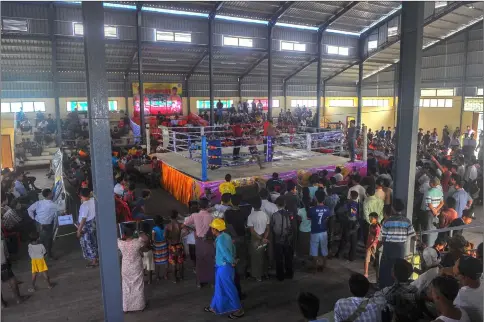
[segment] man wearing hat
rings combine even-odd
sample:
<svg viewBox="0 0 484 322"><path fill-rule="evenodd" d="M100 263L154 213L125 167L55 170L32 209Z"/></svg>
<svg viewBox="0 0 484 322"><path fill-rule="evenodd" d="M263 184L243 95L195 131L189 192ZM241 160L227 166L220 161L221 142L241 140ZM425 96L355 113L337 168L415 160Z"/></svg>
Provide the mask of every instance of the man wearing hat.
<svg viewBox="0 0 484 322"><path fill-rule="evenodd" d="M210 225L212 233L215 237L215 247L216 251L215 260L215 289L212 301L209 307L205 307L204 311L208 313L221 314L230 314L228 318L235 319L242 317L244 313L234 280L235 271L234 267L236 263L235 252L235 248L230 235L225 232L226 228L225 220L217 218L212 221Z"/></svg>
<svg viewBox="0 0 484 322"><path fill-rule="evenodd" d="M462 256L455 264L453 268L453 272L461 284L461 288L457 296L454 301L454 305L463 309L468 313L471 321L483 321L483 295L484 291L480 280L483 270L482 262L475 258L467 256Z"/></svg>

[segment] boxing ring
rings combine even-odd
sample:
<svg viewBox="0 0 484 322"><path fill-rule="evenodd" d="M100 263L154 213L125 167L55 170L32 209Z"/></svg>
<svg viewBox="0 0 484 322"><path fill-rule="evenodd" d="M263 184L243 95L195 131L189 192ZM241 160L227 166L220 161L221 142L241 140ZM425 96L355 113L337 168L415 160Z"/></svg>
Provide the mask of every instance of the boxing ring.
<svg viewBox="0 0 484 322"><path fill-rule="evenodd" d="M362 175L366 175L366 161L358 161L350 163L348 159L339 155L344 154L344 134L340 130L311 133L297 130L293 133L280 133L276 138L258 136L259 142L254 142L254 136L244 133L243 137L234 138L231 134L233 131L231 125L211 127L161 127L164 153L156 153L157 158L161 161L163 187L182 203L208 196L215 201L220 200L219 185L224 182L225 175L230 173L236 187L250 185L259 183L264 184L275 172L279 173L279 178L283 180L293 180L301 186L307 186L310 175L326 169L331 176L337 166L341 167L344 174L352 172L356 168ZM238 158L234 158L234 144L240 142L240 150ZM255 148L262 164L261 169L255 157ZM262 132L262 126L255 130ZM248 127L254 128L252 124Z"/></svg>

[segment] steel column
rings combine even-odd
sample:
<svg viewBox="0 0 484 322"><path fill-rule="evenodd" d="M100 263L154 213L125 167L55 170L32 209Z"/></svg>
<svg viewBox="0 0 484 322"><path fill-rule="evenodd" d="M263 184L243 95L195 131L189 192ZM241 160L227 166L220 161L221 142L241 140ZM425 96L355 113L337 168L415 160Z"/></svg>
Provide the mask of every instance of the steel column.
<svg viewBox="0 0 484 322"><path fill-rule="evenodd" d="M241 81L242 81L241 77L238 77L238 91L239 101L242 105L242 96Z"/></svg>
<svg viewBox="0 0 484 322"><path fill-rule="evenodd" d="M209 86L210 108L210 125L214 125L215 118L214 113L214 91L213 86L214 88L213 79L213 39L214 15L209 17L208 25L209 41L208 54L209 52Z"/></svg>
<svg viewBox="0 0 484 322"><path fill-rule="evenodd" d="M274 26L270 23L269 22L268 31L268 110L267 115L268 119L272 119L272 59L273 55L272 50L272 40L273 30Z"/></svg>
<svg viewBox="0 0 484 322"><path fill-rule="evenodd" d="M358 65L359 69L358 75L357 92L358 102L357 109L357 113L356 124L359 129L361 129L362 121L362 93L363 71L363 66L364 62L363 58L364 46L365 42L360 40L358 43L358 55L359 61Z"/></svg>
<svg viewBox="0 0 484 322"><path fill-rule="evenodd" d="M460 121L460 127L462 133L462 127L465 99L466 82L467 74L468 51L469 37L469 33L467 30L464 35L465 39L464 40L464 56L463 71L461 83L461 100Z"/></svg>
<svg viewBox="0 0 484 322"><path fill-rule="evenodd" d="M187 100L187 115L189 115L191 111L190 97L189 90L189 78L187 75L185 78L185 89Z"/></svg>
<svg viewBox="0 0 484 322"><path fill-rule="evenodd" d="M125 108L125 113L129 115L128 111L129 93L128 73L127 72L124 76L124 90Z"/></svg>
<svg viewBox="0 0 484 322"><path fill-rule="evenodd" d="M393 97L394 117L394 126L396 126L397 122L397 114L398 108L397 110L398 91L398 79L399 63L397 63L394 67L394 74L393 93Z"/></svg>
<svg viewBox="0 0 484 322"><path fill-rule="evenodd" d="M144 94L143 77L142 60L143 60L142 51L142 3L137 3L136 22L137 20L136 28L137 34L138 72L139 93L140 101L140 125L141 129L140 133L141 137L141 145L145 142L145 126L144 103ZM134 107L134 100L133 105Z"/></svg>
<svg viewBox="0 0 484 322"><path fill-rule="evenodd" d="M57 61L57 39L55 35L56 7L52 1L49 8L49 32L51 44L51 68L53 89L53 93L55 105L55 115L57 128L56 143L59 148L62 144L62 132L60 111L59 92L58 78Z"/></svg>
<svg viewBox="0 0 484 322"><path fill-rule="evenodd" d="M117 235L115 217L105 215L115 213L113 191L110 130L108 100L108 85L105 64L104 17L103 2L82 2L82 8L84 32L84 52L85 58L87 87L90 149L92 164L94 196L95 200L96 224L103 300L104 320L110 322L122 322L124 318L122 306L120 265L117 248Z"/></svg>
<svg viewBox="0 0 484 322"><path fill-rule="evenodd" d="M322 101L322 108L323 124L325 124L324 120L326 115L326 109L325 111L326 103L326 91L325 93L326 86L326 82L324 81L322 81L322 87L321 91ZM320 127L320 124L319 125Z"/></svg>
<svg viewBox="0 0 484 322"><path fill-rule="evenodd" d="M402 3L400 60L398 105L397 116L397 140L394 170L395 172L394 182L398 183L394 188L394 197L403 200L406 204L406 217L412 220L414 197L414 188L415 168L417 149L417 140L419 109L422 55L424 10L425 2L409 2L405 1Z"/></svg>
<svg viewBox="0 0 484 322"><path fill-rule="evenodd" d="M317 101L316 120L317 120L316 124L316 128L320 128L320 119L321 101L322 79L321 71L322 67L322 48L323 30L319 30L318 32L317 49L317 87L316 92L317 90Z"/></svg>
<svg viewBox="0 0 484 322"><path fill-rule="evenodd" d="M284 103L284 107L286 111L288 110L287 101L287 82L284 78L283 81L283 89Z"/></svg>

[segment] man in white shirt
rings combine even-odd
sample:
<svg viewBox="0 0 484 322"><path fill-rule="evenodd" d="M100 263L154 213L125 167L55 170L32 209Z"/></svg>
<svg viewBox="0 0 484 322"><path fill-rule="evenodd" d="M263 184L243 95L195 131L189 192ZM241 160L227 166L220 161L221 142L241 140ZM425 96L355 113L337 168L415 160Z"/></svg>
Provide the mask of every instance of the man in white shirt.
<svg viewBox="0 0 484 322"><path fill-rule="evenodd" d="M278 207L272 202L268 201L269 194L267 189L261 189L259 193L260 196L262 200L261 203L261 210L265 212L269 218L270 219L274 213L278 211Z"/></svg>
<svg viewBox="0 0 484 322"><path fill-rule="evenodd" d="M118 177L116 180L117 183L116 184L114 187L114 193L122 198L124 195L125 191L123 183L124 183L124 179L122 177Z"/></svg>
<svg viewBox="0 0 484 322"><path fill-rule="evenodd" d="M268 243L269 225L270 221L268 216L265 212L261 210L262 202L259 198L253 201L253 209L247 220L247 226L249 227L251 235L250 249L251 267L251 274L258 282L262 282L262 277L267 275L267 262L265 248Z"/></svg>
<svg viewBox="0 0 484 322"><path fill-rule="evenodd" d="M477 169L476 165L477 161L475 158L475 156L473 156L472 159L465 172L464 179L467 182L474 182L477 178L478 174L477 173Z"/></svg>
<svg viewBox="0 0 484 322"><path fill-rule="evenodd" d="M349 189L347 199L351 199L351 191L356 191L358 194L358 201L362 203L364 200L366 196L366 189L362 186L360 185L361 177L358 175L353 175L351 178L352 183L352 187Z"/></svg>
<svg viewBox="0 0 484 322"><path fill-rule="evenodd" d="M52 201L53 195L51 189L44 189L42 192L43 200L40 200L31 205L28 209L29 216L36 221L37 229L38 230L41 243L43 244L47 251L47 258L55 259L52 254L52 248L54 228L54 222L59 214L64 211L64 208L60 205L57 204Z"/></svg>
<svg viewBox="0 0 484 322"><path fill-rule="evenodd" d="M454 275L456 276L462 286L457 296L454 301L454 305L465 310L469 316L471 321L483 321L483 296L484 290L480 280L483 272L482 262L475 258L467 256L462 256L455 264L453 270Z"/></svg>

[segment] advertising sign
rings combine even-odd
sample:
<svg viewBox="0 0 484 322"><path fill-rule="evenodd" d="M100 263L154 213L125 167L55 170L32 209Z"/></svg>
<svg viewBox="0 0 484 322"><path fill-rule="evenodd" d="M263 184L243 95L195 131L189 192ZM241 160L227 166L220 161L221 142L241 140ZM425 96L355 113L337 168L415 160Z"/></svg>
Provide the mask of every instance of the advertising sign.
<svg viewBox="0 0 484 322"><path fill-rule="evenodd" d="M145 115L156 115L160 113L165 115L180 114L182 113L182 84L176 83L143 83L144 101L144 109ZM139 115L140 108L139 83L132 83L134 110L134 114L135 116Z"/></svg>

